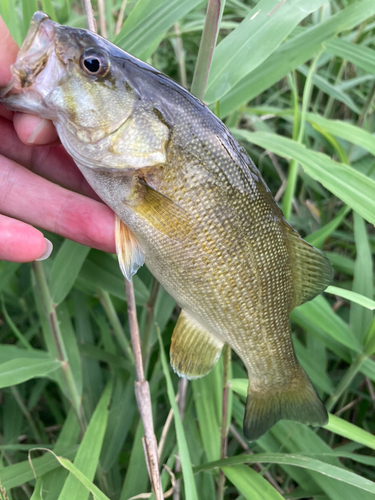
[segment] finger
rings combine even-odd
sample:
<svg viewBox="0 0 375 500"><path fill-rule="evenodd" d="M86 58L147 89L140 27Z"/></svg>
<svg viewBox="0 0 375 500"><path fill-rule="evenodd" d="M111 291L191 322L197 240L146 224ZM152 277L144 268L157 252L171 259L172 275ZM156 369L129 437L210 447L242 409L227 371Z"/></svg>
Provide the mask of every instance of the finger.
<svg viewBox="0 0 375 500"><path fill-rule="evenodd" d="M16 43L11 36L7 27L0 15L0 58L1 62L0 69L0 87L8 84L11 79L11 75L10 66L15 62L17 55L19 49ZM0 105L0 115L8 119L12 119L13 113L5 108L4 106Z"/></svg>
<svg viewBox="0 0 375 500"><path fill-rule="evenodd" d="M45 179L34 174L11 160L4 157L0 159L0 213L59 234L82 244L108 252L115 253L114 220L114 214L107 206L92 199L67 190L50 182Z"/></svg>
<svg viewBox="0 0 375 500"><path fill-rule="evenodd" d="M80 193L98 200L100 199L88 184L70 156L62 146L56 147L29 147L23 144L19 139L11 123L7 120L0 118L0 153L10 159L22 165L36 173L66 188Z"/></svg>
<svg viewBox="0 0 375 500"><path fill-rule="evenodd" d="M23 113L15 113L13 119L14 127L20 141L28 145L40 145L54 143L58 143L58 136L55 128L52 122L34 115Z"/></svg>
<svg viewBox="0 0 375 500"><path fill-rule="evenodd" d="M0 57L1 61L0 70L0 86L4 86L8 84L11 79L11 75L10 66L15 62L19 49L16 43L11 36L7 27L0 15Z"/></svg>
<svg viewBox="0 0 375 500"><path fill-rule="evenodd" d="M37 259L42 261L41 257L47 258L52 250L52 244L44 238L43 233L33 227L22 222L2 215L0 215L0 230L1 236L0 255L0 259L15 262L30 262Z"/></svg>

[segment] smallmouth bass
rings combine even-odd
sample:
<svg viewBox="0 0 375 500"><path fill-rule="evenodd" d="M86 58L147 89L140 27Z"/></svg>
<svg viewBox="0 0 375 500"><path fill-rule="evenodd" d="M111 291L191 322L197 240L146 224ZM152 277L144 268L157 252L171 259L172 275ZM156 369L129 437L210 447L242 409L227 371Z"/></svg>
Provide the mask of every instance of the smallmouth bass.
<svg viewBox="0 0 375 500"><path fill-rule="evenodd" d="M13 79L9 86L1 90L0 101L10 109L32 113L53 120L62 143L95 191L116 212L116 247L122 272L129 279L144 262L182 309L173 333L171 345L171 364L177 373L190 379L203 376L211 370L219 357L224 343L228 343L244 362L249 376L249 384L243 433L250 440L256 440L281 418L313 425L325 425L329 418L309 379L296 358L292 344L289 314L293 308L313 298L327 287L334 271L324 254L310 245L287 223L255 165L219 119L194 96L163 74L90 31L58 25L42 12L33 15L29 31L12 68Z"/></svg>

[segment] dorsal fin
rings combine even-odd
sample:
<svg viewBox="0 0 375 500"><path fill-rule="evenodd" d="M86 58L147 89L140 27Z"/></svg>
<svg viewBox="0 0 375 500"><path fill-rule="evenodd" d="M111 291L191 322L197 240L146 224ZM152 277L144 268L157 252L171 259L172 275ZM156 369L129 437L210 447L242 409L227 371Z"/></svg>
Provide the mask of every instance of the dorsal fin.
<svg viewBox="0 0 375 500"><path fill-rule="evenodd" d="M285 222L285 232L289 245L291 257L291 264L293 276L294 294L294 301L290 310L312 299L326 289L332 280L334 271L332 266L325 254L311 245L301 238L299 234Z"/></svg>
<svg viewBox="0 0 375 500"><path fill-rule="evenodd" d="M132 277L144 263L144 254L143 250L134 234L130 230L121 220L116 214L115 219L115 230L116 252L118 257L120 269L128 281L130 281Z"/></svg>
<svg viewBox="0 0 375 500"><path fill-rule="evenodd" d="M219 357L224 343L212 334L182 310L179 317L173 332L170 350L170 356L171 364L174 370L179 375L191 379L199 378L209 373L215 364Z"/></svg>

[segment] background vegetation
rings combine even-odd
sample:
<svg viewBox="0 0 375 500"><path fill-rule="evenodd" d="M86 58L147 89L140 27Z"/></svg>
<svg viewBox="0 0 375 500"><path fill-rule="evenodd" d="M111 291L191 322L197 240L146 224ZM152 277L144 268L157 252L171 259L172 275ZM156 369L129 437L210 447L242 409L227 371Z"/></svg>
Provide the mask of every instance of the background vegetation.
<svg viewBox="0 0 375 500"><path fill-rule="evenodd" d="M281 421L256 443L246 444L241 431L247 382L242 362L232 354L228 408L228 458L221 460L222 405L224 380L222 358L210 375L184 386L171 371L167 360L171 334L178 314L173 300L157 284L144 266L133 279L147 372L150 384L157 440L162 442L160 460L164 492L175 485L173 499L292 499L366 500L375 497L375 420L375 360L375 341L373 255L375 247L375 142L374 138L375 48L375 2L371 0L244 0L226 0L205 98L248 150L293 226L314 245L324 249L335 268L334 288L292 312L293 335L297 355L331 413L328 426L317 430L288 421ZM42 500L101 499L125 500L150 491L141 438L143 433L134 397L134 366L129 347L124 284L115 258L48 234L56 249L46 262L22 265L0 261L1 310L0 315L0 472L1 498ZM102 33L133 54L145 60L190 88L204 23L206 3L199 0L107 0L93 6ZM86 18L81 2L69 0L0 0L0 11L16 40L21 43L32 13L40 7L60 23L86 27ZM170 410L177 392L184 423ZM28 451L36 447L53 450L62 460L45 451L32 451L28 462ZM175 486L180 474L179 450L185 478ZM122 4L126 6L123 21L117 22Z"/></svg>

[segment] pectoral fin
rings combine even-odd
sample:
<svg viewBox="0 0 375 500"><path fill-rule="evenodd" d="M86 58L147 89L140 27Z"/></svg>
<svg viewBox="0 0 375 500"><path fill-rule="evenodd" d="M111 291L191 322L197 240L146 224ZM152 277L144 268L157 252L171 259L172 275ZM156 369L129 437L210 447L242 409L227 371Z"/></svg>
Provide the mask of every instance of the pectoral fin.
<svg viewBox="0 0 375 500"><path fill-rule="evenodd" d="M174 370L179 375L191 379L195 379L203 376L210 372L219 357L224 343L208 331L186 313L182 311L179 317L173 333L170 351L171 364Z"/></svg>
<svg viewBox="0 0 375 500"><path fill-rule="evenodd" d="M115 231L116 251L118 258L121 271L128 281L130 281L132 277L144 263L144 253L138 241L135 236L125 224L121 220L116 214L115 219Z"/></svg>
<svg viewBox="0 0 375 500"><path fill-rule="evenodd" d="M143 200L132 208L138 215L145 219L156 229L162 233L174 238L178 238L182 234L186 236L191 230L191 222L188 213L181 207L168 197L152 187L143 179L138 179L140 196Z"/></svg>
<svg viewBox="0 0 375 500"><path fill-rule="evenodd" d="M294 302L291 309L307 301L312 299L323 291L331 283L333 276L333 269L331 264L327 257L322 252L303 240L297 232L292 229L289 225L285 225L286 229L286 234L291 254L294 289Z"/></svg>

